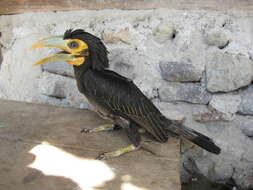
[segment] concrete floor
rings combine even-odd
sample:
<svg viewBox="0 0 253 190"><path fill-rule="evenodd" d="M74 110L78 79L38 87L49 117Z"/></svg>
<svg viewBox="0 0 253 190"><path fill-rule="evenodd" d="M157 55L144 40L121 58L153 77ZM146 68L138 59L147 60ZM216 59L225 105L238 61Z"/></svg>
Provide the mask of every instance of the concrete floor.
<svg viewBox="0 0 253 190"><path fill-rule="evenodd" d="M100 153L106 151L111 151L128 144L129 142L122 130L92 134L80 134L81 128L93 128L106 122L99 118L95 113L90 111L42 105L13 102L0 100L0 190L110 190L180 190L179 165L179 140L172 138L166 143L162 144L155 142L145 142L144 145L158 155L155 155L143 150L126 154L118 158L104 161L93 160Z"/></svg>

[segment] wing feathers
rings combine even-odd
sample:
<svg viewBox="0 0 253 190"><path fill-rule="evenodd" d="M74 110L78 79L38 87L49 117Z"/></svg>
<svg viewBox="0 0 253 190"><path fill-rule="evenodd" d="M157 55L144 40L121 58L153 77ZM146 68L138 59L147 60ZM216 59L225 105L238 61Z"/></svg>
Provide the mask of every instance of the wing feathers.
<svg viewBox="0 0 253 190"><path fill-rule="evenodd" d="M89 80L94 80L94 83L89 83L88 89L94 89L90 91L97 93L90 94L96 101L101 103L106 109L110 111L114 114L119 115L127 119L133 120L150 133L160 142L164 142L168 138L166 134L167 133L166 128L159 120L162 115L160 112L153 104L139 89L131 80L121 76L116 73L112 71L100 70L102 71L91 71L89 78Z"/></svg>

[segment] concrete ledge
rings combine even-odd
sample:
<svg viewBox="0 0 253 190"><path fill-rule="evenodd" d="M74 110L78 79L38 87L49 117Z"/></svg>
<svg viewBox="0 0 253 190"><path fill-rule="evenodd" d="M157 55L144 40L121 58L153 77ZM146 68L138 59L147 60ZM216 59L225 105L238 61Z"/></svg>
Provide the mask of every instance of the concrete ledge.
<svg viewBox="0 0 253 190"><path fill-rule="evenodd" d="M227 1L217 0L158 0L160 1L154 0L92 0L94 1L86 0L77 1L65 0L53 0L55 1L47 0L39 0L35 1L31 0L1 0L0 5L0 14L9 14L29 12L39 11L68 10L82 10L86 9L90 10L113 9L133 10L144 9L167 8L180 9L189 10L196 9L219 10L253 10L253 2L246 0L231 0Z"/></svg>
<svg viewBox="0 0 253 190"><path fill-rule="evenodd" d="M162 144L154 142L145 144L147 147L158 154L160 156L155 156L147 152L142 150L135 152L129 153L119 158L105 161L99 161L92 159L100 153L104 151L110 151L125 145L129 143L122 131L109 132L89 135L81 135L80 130L85 127L92 128L100 124L105 123L96 114L90 111L57 107L44 105L31 104L0 100L0 180L0 189L8 189L31 190L37 189L44 190L53 189L84 190L88 189L133 190L163 190L167 189L176 190L180 190L179 169L179 140L171 138L169 142Z"/></svg>

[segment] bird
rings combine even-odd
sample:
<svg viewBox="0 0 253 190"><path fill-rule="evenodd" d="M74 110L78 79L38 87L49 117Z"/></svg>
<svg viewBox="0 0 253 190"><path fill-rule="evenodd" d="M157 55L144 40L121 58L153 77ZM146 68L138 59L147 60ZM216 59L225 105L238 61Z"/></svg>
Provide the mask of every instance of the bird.
<svg viewBox="0 0 253 190"><path fill-rule="evenodd" d="M149 98L147 98L144 94L132 80L117 73L109 69L108 51L101 39L92 34L87 32L82 29L69 29L61 36L53 36L38 41L32 45L31 49L44 48L42 47L55 48L62 50L53 55L38 60L34 65L39 65L47 63L64 62L73 65L75 77L78 89L88 100L95 108L100 116L108 120L108 124L105 124L92 129L84 129L80 132L89 133L118 129L116 128L123 128L126 132L131 144L127 146L111 152L106 152L99 155L97 159L107 159L117 157L123 154L137 150L141 147L141 135L138 129L144 129L147 133L151 135L154 140L164 144L170 136L176 136L188 140L209 152L216 154L220 154L221 150L212 139L184 125L183 122L178 122L166 118L152 102Z"/></svg>

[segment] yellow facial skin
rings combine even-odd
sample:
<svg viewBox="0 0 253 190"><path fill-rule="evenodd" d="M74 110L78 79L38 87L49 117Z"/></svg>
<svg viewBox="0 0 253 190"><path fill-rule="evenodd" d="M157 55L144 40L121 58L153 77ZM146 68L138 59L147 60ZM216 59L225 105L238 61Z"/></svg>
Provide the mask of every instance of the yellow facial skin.
<svg viewBox="0 0 253 190"><path fill-rule="evenodd" d="M52 37L46 38L37 42L30 48L31 50L39 48L48 47L55 48L59 48L64 51L50 56L44 57L46 58L41 59L34 64L32 65L39 65L47 63L64 62L65 62L72 65L78 66L82 65L85 61L85 57L88 56L88 45L84 42L82 40L76 39L69 39L63 40L63 36L56 36Z"/></svg>
<svg viewBox="0 0 253 190"><path fill-rule="evenodd" d="M82 50L86 50L88 49L88 45L84 42L82 40L76 39L69 39L71 40L66 40L67 45L69 48L69 52L71 52L71 54L76 55L80 55L80 52L84 51ZM77 47L73 47L70 45L74 43L78 44L77 45Z"/></svg>

